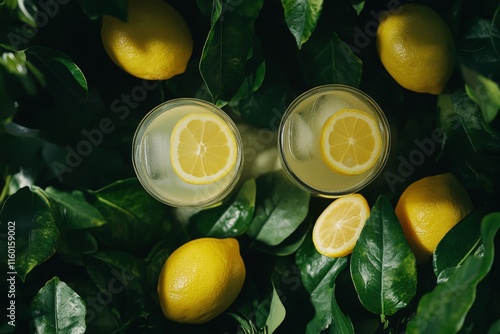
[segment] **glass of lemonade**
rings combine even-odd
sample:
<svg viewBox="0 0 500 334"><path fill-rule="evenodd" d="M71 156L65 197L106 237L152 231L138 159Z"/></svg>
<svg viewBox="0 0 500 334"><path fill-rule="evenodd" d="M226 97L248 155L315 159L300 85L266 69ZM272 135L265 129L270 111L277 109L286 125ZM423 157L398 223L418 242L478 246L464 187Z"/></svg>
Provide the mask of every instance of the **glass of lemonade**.
<svg viewBox="0 0 500 334"><path fill-rule="evenodd" d="M197 99L180 98L164 102L149 112L141 121L134 135L132 152L134 169L141 184L156 199L166 204L177 207L206 207L218 204L231 192L240 177L243 161L241 137L233 121L227 114L211 103Z"/></svg>
<svg viewBox="0 0 500 334"><path fill-rule="evenodd" d="M333 84L316 87L302 94L293 101L284 113L279 127L278 148L283 169L289 178L298 186L316 196L333 198L359 191L377 177L385 165L389 154L390 142L390 134L388 122L380 107L370 97L360 90L344 85ZM346 133L353 133L350 138Z"/></svg>

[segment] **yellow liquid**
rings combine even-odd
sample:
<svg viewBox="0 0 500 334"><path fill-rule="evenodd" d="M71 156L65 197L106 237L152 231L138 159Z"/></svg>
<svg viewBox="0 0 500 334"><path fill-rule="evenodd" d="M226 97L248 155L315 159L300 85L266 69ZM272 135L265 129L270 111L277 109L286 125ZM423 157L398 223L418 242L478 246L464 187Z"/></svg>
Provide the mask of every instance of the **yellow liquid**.
<svg viewBox="0 0 500 334"><path fill-rule="evenodd" d="M341 109L352 108L364 111L372 115L378 120L383 139L384 151L388 150L387 129L382 120L368 100L363 99L347 91L323 91L323 92L305 97L290 109L284 119L281 131L281 152L286 171L291 177L299 180L299 184L318 195L328 197L335 197L339 195L349 193L361 188L379 171L385 161L382 157L377 164L366 172L356 175L347 175L336 172L329 168L323 161L320 150L320 137L322 128L327 119Z"/></svg>
<svg viewBox="0 0 500 334"><path fill-rule="evenodd" d="M139 179L147 191L162 202L176 206L198 206L213 205L229 192L239 177L239 171L241 164L241 151L238 155L239 160L231 171L221 179L211 184L196 185L188 183L179 178L173 170L170 159L170 136L174 127L179 120L190 113L197 113L218 115L203 106L197 105L180 105L167 110L144 122L141 136L134 147L134 165Z"/></svg>

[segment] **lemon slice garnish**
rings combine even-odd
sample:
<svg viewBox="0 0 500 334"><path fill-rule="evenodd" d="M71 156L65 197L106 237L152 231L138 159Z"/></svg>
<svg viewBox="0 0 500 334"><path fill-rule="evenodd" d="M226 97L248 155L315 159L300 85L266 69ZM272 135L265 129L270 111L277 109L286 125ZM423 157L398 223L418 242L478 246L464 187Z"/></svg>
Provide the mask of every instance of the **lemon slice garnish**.
<svg viewBox="0 0 500 334"><path fill-rule="evenodd" d="M371 115L358 109L341 109L327 119L322 129L320 140L320 149L323 161L334 171L349 175L361 174L374 166L380 157L382 149L382 140L379 128L376 119Z"/></svg>
<svg viewBox="0 0 500 334"><path fill-rule="evenodd" d="M209 184L218 181L228 174L234 168L237 158L237 146L235 137L225 120L215 115L207 114L194 113L185 116L177 122L171 134L170 151L170 158L174 172L184 181L191 184Z"/></svg>

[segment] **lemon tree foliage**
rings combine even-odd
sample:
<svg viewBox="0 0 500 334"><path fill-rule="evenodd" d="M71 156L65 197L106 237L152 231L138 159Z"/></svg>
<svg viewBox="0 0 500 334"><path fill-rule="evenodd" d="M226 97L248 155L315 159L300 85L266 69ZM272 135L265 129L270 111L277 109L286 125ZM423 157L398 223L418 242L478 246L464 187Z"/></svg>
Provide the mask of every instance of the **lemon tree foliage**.
<svg viewBox="0 0 500 334"><path fill-rule="evenodd" d="M161 81L140 79L115 64L102 43L101 30L103 16L126 22L129 17L129 1L7 0L0 3L0 261L14 278L2 284L2 293L15 295L15 327L3 313L0 330L9 333L297 333L460 333L497 333L500 326L498 236L500 204L500 126L498 115L500 104L500 5L490 0L429 2L411 1L429 7L443 22L416 20L449 29L454 48L441 53L447 79L429 93L418 93L403 65L390 72L377 44L391 47L377 37L378 24L389 15L398 15L406 1L318 0L257 1L253 0L167 1L184 20L192 39L192 51L183 55L179 73ZM133 134L144 115L163 101L181 97L196 97L217 104L236 121L257 127L253 147L243 150L245 160L270 167L269 156L282 115L293 99L313 86L335 83L346 84L363 90L379 104L389 120L393 140L387 165L375 181L361 191L372 211L351 254L340 257L322 256L314 246L311 233L318 218L334 199L317 198L299 190L279 171L244 177L220 206L206 209L182 209L165 206L151 197L136 180L130 156ZM240 294L220 315L201 325L185 325L164 318L157 290L162 267L175 250L192 240L204 237L237 238L246 273ZM430 260L416 266L394 210L403 191L419 179L445 173L453 174L470 196L474 209L441 238ZM440 34L407 32L409 50L422 51L414 43ZM146 20L151 31L167 38L162 29L173 21ZM137 61L134 66L151 71L148 61ZM399 26L385 32L398 32Z"/></svg>

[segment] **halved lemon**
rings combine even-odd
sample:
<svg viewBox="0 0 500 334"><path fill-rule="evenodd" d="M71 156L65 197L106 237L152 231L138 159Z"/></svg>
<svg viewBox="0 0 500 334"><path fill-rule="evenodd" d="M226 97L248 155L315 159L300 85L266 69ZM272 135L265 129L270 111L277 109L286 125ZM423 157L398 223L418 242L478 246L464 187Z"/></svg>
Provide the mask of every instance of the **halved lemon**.
<svg viewBox="0 0 500 334"><path fill-rule="evenodd" d="M322 213L318 218L313 229L312 238L316 249L319 253L329 257L342 257L351 253L358 239L367 219L370 214L370 208L365 198L359 194L350 194L333 201Z"/></svg>
<svg viewBox="0 0 500 334"><path fill-rule="evenodd" d="M320 140L320 147L322 158L329 168L335 171L343 174L352 175L360 174L368 170L375 165L381 154L382 148L382 137L376 119L371 115L363 111L356 109L341 109L327 119L322 129Z"/></svg>
<svg viewBox="0 0 500 334"><path fill-rule="evenodd" d="M177 122L171 134L170 151L170 158L174 172L184 181L191 184L207 184L215 182L221 179L229 173L235 165L237 158L237 146L235 137L230 128L224 120L218 116L210 114L193 113L183 117Z"/></svg>

